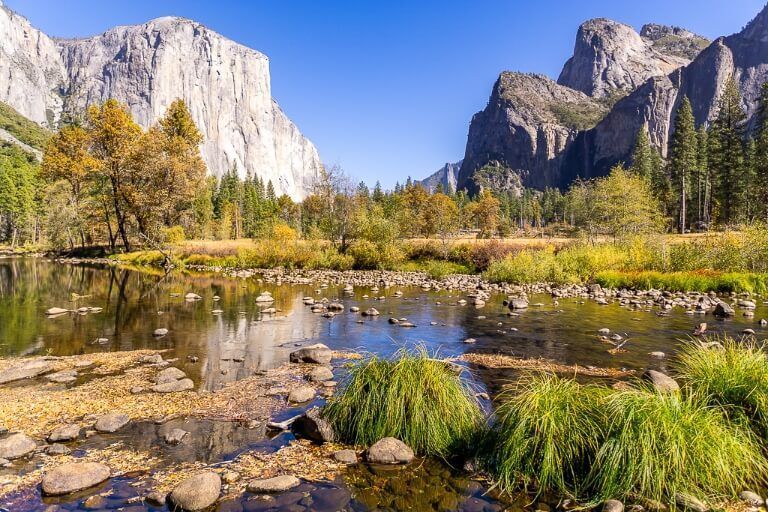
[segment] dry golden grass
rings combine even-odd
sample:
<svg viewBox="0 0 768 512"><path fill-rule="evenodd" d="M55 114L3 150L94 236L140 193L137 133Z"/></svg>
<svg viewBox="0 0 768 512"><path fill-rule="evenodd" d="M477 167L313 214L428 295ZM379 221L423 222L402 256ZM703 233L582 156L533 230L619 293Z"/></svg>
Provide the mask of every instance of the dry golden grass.
<svg viewBox="0 0 768 512"><path fill-rule="evenodd" d="M588 367L577 365L566 365L545 359L527 359L497 354L486 354L468 353L459 356L456 360L475 364L494 369L509 368L523 370L548 372L552 373L589 376L595 377L616 378L630 376L635 372L628 370L622 370L610 368Z"/></svg>

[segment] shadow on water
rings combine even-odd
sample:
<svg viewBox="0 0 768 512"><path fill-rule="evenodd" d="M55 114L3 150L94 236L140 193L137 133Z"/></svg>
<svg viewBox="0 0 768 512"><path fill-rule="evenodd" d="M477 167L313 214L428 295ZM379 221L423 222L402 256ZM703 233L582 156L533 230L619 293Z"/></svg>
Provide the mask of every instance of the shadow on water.
<svg viewBox="0 0 768 512"><path fill-rule="evenodd" d="M531 303L542 303L512 317L496 295L481 309L457 304L462 294L405 289L402 298L391 297L393 290L382 290L385 300L374 300L371 290L357 287L352 295L345 295L340 287L265 284L255 279L229 279L217 275L176 273L164 276L116 268L60 264L33 258L0 258L0 355L66 355L140 349L169 350L168 358L179 358L176 364L195 380L198 390L214 391L231 382L283 364L296 346L319 342L338 350L352 350L387 355L418 342L446 357L473 352L553 359L561 363L629 369L664 368L668 360L651 357L650 352L661 351L672 355L700 320L709 322L711 331L737 334L747 327L766 332L757 322L768 313L760 303L754 318L739 316L724 322L709 317L692 317L677 309L662 317L644 307L629 309L616 304L602 305L580 299L560 299L556 305L550 296L531 296ZM308 484L268 500L247 494L242 500L222 502L217 511L294 510L448 510L481 511L518 509L522 504L497 501L480 482L469 480L439 462L426 461L403 468L393 469L358 467L350 469L338 483ZM271 438L261 426L181 419L164 424L138 423L115 435L92 437L77 444L75 453L117 442L173 462L229 460L246 451L274 451L288 441L289 434ZM136 501L146 493L136 478L122 477L111 480L98 491L106 495L95 510L151 511L167 509ZM38 489L25 496L16 496L12 510L27 511L85 510L83 501L96 491L57 500L41 499ZM329 320L313 313L303 303L304 296L342 300L347 311ZM476 384L494 391L516 375L510 370L475 369ZM597 331L603 327L629 338L623 353L612 355L607 350L613 347L599 341ZM45 310L53 306L74 310L82 306L102 308L99 313L71 314L46 319ZM168 446L163 439L167 430L178 427L191 432L179 446ZM381 316L365 318L348 312L350 306L379 309ZM264 290L273 293L274 304L257 304L255 298ZM407 328L388 323L388 317L406 318L417 327ZM298 409L283 410L276 419L290 418ZM167 328L170 332L161 338L153 335L156 328ZM201 295L201 300L185 301L187 291ZM267 307L276 307L277 314L263 313ZM474 344L463 343L468 338L476 338Z"/></svg>

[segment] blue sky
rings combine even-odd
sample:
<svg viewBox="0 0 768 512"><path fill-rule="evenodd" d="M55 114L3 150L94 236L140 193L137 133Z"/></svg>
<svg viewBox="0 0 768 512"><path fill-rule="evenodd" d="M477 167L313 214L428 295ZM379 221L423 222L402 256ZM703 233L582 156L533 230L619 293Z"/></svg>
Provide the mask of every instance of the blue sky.
<svg viewBox="0 0 768 512"><path fill-rule="evenodd" d="M372 183L379 179L387 188L409 176L423 178L444 163L462 158L470 117L485 106L493 82L502 70L540 72L555 78L571 52L578 24L592 17L608 17L637 27L649 22L683 26L711 38L739 31L765 4L760 0L579 0L439 0L378 2L359 0L275 0L271 1L135 0L116 2L100 0L4 0L5 4L27 17L34 25L51 35L66 37L93 35L119 24L135 24L163 15L183 16L197 20L228 37L270 56L273 94L287 114L316 145L325 163L341 165L352 177Z"/></svg>

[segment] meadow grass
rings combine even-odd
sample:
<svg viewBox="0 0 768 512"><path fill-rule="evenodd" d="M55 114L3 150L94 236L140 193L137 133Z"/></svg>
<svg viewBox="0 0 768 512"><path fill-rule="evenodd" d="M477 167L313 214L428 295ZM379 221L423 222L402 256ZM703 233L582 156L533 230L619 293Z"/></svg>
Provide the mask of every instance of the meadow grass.
<svg viewBox="0 0 768 512"><path fill-rule="evenodd" d="M733 498L742 490L752 488L763 480L766 468L764 458L756 437L751 431L729 422L721 409L712 407L697 398L676 393L661 393L641 389L613 392L605 401L606 436L597 453L587 481L592 496L597 499L639 497L673 504L677 493L685 493L701 499Z"/></svg>
<svg viewBox="0 0 768 512"><path fill-rule="evenodd" d="M693 343L688 343L679 354L676 360L675 367L681 381L695 392L705 398L710 405L722 408L734 423L748 423L762 439L768 439L768 360L762 346L748 342L740 342L728 337L711 339L720 342L721 347L707 349Z"/></svg>
<svg viewBox="0 0 768 512"><path fill-rule="evenodd" d="M675 272L643 271L639 272L613 271L603 271L595 275L594 282L608 288L623 289L621 288L642 290L655 289L671 291L714 291L720 293L742 292L757 293L766 293L768 289L768 274L742 273L735 272L723 273L715 271L697 271Z"/></svg>
<svg viewBox="0 0 768 512"><path fill-rule="evenodd" d="M484 416L473 392L449 364L432 358L422 347L411 351L401 350L392 360L373 356L354 365L341 390L326 404L323 415L331 422L343 441L355 445L370 445L384 437L394 437L404 442L419 454L446 458L472 448L477 435L483 430Z"/></svg>
<svg viewBox="0 0 768 512"><path fill-rule="evenodd" d="M398 265L395 269L399 271L414 272L425 272L430 278L438 280L454 274L467 274L471 273L468 266L450 261L429 259L431 260L409 261Z"/></svg>
<svg viewBox="0 0 768 512"><path fill-rule="evenodd" d="M564 496L578 497L583 489L583 480L600 445L604 421L600 407L608 392L607 388L595 386L582 386L574 380L545 374L534 374L500 396L501 405L497 409L498 422L491 434L490 450L485 459L500 488L504 491L511 492L521 484L528 490L534 488L540 492L555 492Z"/></svg>

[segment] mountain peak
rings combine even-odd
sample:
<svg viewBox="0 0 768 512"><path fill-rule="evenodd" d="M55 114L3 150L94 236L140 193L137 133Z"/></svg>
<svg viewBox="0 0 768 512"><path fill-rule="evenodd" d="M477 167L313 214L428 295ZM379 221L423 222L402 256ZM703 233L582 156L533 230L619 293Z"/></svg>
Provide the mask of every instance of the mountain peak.
<svg viewBox="0 0 768 512"><path fill-rule="evenodd" d="M766 5L746 26L739 34L742 37L748 39L765 41L768 40L768 5Z"/></svg>

